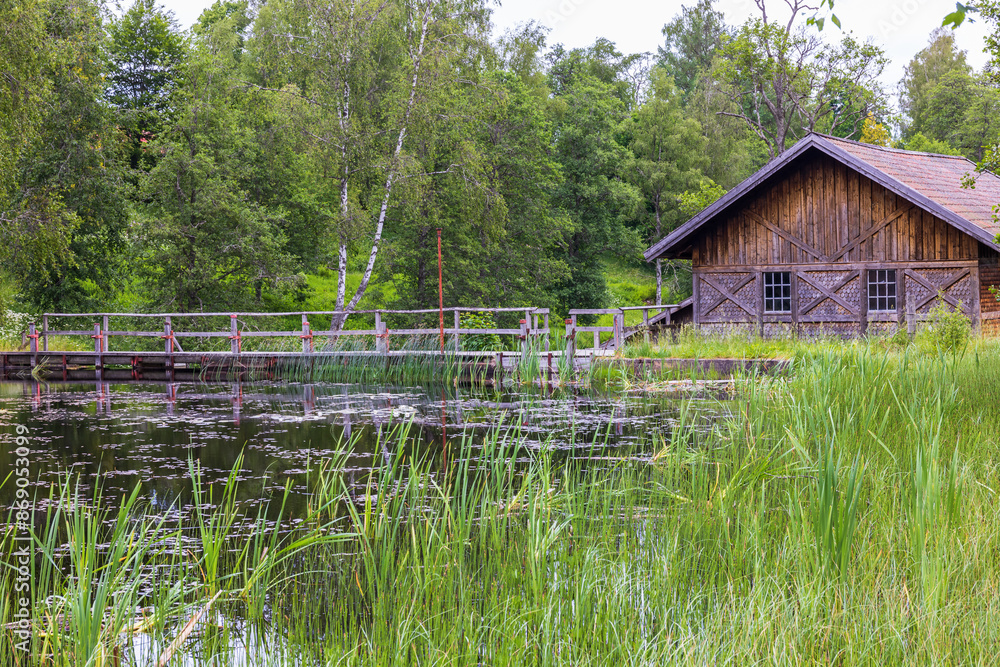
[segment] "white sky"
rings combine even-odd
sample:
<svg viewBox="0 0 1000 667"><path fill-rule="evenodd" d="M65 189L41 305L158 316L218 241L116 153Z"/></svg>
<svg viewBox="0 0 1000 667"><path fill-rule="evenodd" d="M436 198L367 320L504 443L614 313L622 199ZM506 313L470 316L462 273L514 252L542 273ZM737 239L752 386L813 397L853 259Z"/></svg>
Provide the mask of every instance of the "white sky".
<svg viewBox="0 0 1000 667"><path fill-rule="evenodd" d="M679 13L682 5L695 5L697 0L502 0L502 5L495 9L494 22L497 33L532 19L550 28L549 44L561 43L570 48L589 46L599 37L605 37L616 43L619 50L626 53L655 52L661 41L661 27ZM906 65L915 53L927 44L929 34L955 6L954 0L835 0L836 13L845 30L853 31L859 39L870 38L885 50L891 62L882 78L888 89L893 93ZM982 20L963 24L956 32L958 46L968 51L968 62L979 70L987 60L982 51L987 27ZM215 0L161 0L186 29ZM758 12L753 0L719 0L716 4L731 25L738 25ZM786 6L782 0L766 0L768 11L779 18ZM829 39L837 39L842 32L828 22L823 34Z"/></svg>

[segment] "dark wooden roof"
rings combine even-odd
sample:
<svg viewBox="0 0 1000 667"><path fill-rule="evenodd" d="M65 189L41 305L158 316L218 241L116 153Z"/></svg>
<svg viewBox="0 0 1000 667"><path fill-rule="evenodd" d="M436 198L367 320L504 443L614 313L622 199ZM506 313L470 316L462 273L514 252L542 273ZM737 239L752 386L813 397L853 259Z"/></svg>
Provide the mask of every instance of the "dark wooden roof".
<svg viewBox="0 0 1000 667"><path fill-rule="evenodd" d="M644 255L648 262L664 256L675 256L684 252L694 234L718 215L735 206L787 165L809 151L818 150L843 163L980 241L994 247L1000 227L993 219L993 207L1000 203L1000 177L988 172L979 175L975 188L961 188L962 177L975 171L975 164L963 157L949 156L891 149L815 133L804 138L693 218L647 250Z"/></svg>

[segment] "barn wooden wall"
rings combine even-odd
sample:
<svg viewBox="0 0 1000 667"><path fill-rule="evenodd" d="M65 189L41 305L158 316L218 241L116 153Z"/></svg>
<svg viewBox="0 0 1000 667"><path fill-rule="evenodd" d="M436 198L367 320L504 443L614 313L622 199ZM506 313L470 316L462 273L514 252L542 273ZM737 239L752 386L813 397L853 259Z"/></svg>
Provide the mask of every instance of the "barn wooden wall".
<svg viewBox="0 0 1000 667"><path fill-rule="evenodd" d="M819 153L811 159L797 160L745 205L695 239L692 248L697 323L712 326L748 325L768 335L793 327L801 333L818 332L853 335L879 328L893 328L905 318L907 307L919 318L926 317L941 292L948 303L979 319L981 291L979 242L846 166ZM879 268L896 268L900 294L896 313L867 313L866 270ZM791 271L794 277L791 314L763 314L762 271Z"/></svg>
<svg viewBox="0 0 1000 667"><path fill-rule="evenodd" d="M896 262L973 260L978 258L978 242L945 222L920 209L871 180L822 154L810 161L801 160L793 164L772 187L762 189L746 208L730 216L696 241L692 252L695 266L799 264L857 262Z"/></svg>

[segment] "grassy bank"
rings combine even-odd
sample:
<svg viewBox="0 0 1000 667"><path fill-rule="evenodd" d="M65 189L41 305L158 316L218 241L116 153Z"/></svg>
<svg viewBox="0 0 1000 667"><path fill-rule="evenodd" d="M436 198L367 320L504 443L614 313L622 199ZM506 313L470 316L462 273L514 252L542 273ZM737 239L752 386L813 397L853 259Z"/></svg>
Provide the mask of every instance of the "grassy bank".
<svg viewBox="0 0 1000 667"><path fill-rule="evenodd" d="M1000 356L993 351L946 357L845 346L801 356L791 377L744 379L713 423L696 422L687 409L670 432L652 433L658 454L650 461L595 461L521 449L516 431L496 431L481 447L455 440L441 465L405 457L406 429L387 432L383 462L359 486L347 487L334 462L313 470L313 510L294 535L279 535L261 523L234 553L217 547L238 526L256 525L216 495L212 511L192 518L185 537L135 499L107 522L97 521L100 502L68 503L71 487L35 530L42 555L33 578L34 647L57 665L109 664L117 644L124 665L137 651L149 665L197 612L212 604L181 648L193 665L231 664L246 642L258 665L485 664L993 664L1000 635L1000 523L996 519L1000 449ZM9 623L16 603L7 587L3 623ZM69 553L57 550L58 536L74 535ZM141 628L128 609L145 608ZM160 567L155 586L146 585L153 565Z"/></svg>

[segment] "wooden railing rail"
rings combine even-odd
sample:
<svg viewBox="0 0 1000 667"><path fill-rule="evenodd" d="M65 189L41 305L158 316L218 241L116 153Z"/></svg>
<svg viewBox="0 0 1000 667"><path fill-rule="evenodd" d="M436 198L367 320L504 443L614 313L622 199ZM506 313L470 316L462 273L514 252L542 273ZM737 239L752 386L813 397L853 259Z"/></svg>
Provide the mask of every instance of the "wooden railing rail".
<svg viewBox="0 0 1000 667"><path fill-rule="evenodd" d="M235 354L242 353L242 338L301 338L303 354L315 352L314 339L338 339L342 337L375 336L377 351L388 352L390 336L418 336L437 337L441 331L438 327L390 329L382 318L387 315L422 315L440 312L435 309L405 310L380 309L360 311L331 311L192 313L45 313L42 317L42 329L37 330L34 322L29 325L32 352L49 352L49 336L87 336L95 340L95 353L99 355L109 352L109 339L114 338L159 338L165 341L166 354L183 353L178 338L229 338L231 351ZM545 352L549 350L549 309L531 307L503 308L452 307L444 309L454 315L454 326L444 328L444 334L453 337L450 347L456 352L461 351L461 335L503 335L516 337L520 349L533 340L543 340ZM460 326L462 312L522 313L518 328L473 328ZM309 316L330 316L332 322L339 321L346 322L351 315L374 315L375 329L313 330ZM302 330L251 330L240 326L240 319L286 317L301 316ZM231 322L226 330L182 331L174 329L174 318L201 318L226 317ZM145 318L164 319L164 329L155 331L114 329L110 328L110 318ZM91 329L54 329L49 326L50 318L72 318L99 319ZM41 338L41 351L38 343Z"/></svg>
<svg viewBox="0 0 1000 667"><path fill-rule="evenodd" d="M645 341L649 341L650 311L660 311L665 314L665 324L669 324L672 311L680 307L679 304L663 304L654 306L638 306L609 309L573 309L569 310L570 319L566 320L567 330L567 340L570 340L570 327L575 338L575 333L593 333L594 339L594 349L600 348L600 334L606 332L612 333L612 345L615 350L624 344L626 338L637 330L626 331L625 316L628 312L639 311L643 313L642 327L644 331ZM604 315L610 313L613 317L613 322L611 326L583 326L578 324L577 315Z"/></svg>
<svg viewBox="0 0 1000 667"><path fill-rule="evenodd" d="M305 315L327 315L334 316L372 314L427 314L438 313L439 309L393 310L389 309L377 309L375 310L328 311L253 312L234 311L224 312L186 312L152 313L103 312L81 313L44 313L49 317L77 317L81 318L114 317L156 318L171 317L230 317L234 315L241 317L281 317ZM547 314L551 311L546 308L522 307L505 308L445 307L444 312L482 312L501 313L528 312L540 314Z"/></svg>
<svg viewBox="0 0 1000 667"><path fill-rule="evenodd" d="M612 332L613 347L617 349L623 341L623 333L620 338L620 331L623 327L624 314L621 309L570 309L568 313L570 318L567 328L571 327L575 339L575 333L593 333L593 349L597 350L601 348L600 334L604 332ZM579 315L602 315L609 314L613 315L613 326L589 326L579 325L577 319ZM570 335L569 329L566 337Z"/></svg>

